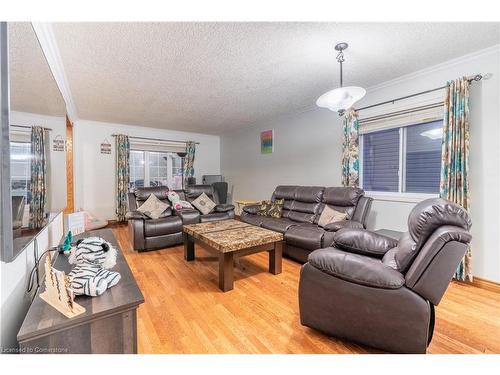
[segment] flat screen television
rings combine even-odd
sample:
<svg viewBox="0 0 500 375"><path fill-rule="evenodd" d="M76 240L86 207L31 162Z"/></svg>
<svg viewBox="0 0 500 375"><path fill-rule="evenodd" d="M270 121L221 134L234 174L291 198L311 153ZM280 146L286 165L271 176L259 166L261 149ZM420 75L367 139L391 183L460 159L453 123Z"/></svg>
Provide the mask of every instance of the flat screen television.
<svg viewBox="0 0 500 375"><path fill-rule="evenodd" d="M66 161L65 152L66 106L33 27L30 22L0 22L0 63L1 143L0 162L1 166L0 179L0 232L1 262L10 262L21 252L66 204ZM43 160L43 185L44 189L34 189L33 180L40 181L40 171L33 175L33 170L40 170L39 164L33 164L33 160ZM43 140L40 144L32 136L34 126L43 133ZM40 195L39 191L46 192Z"/></svg>

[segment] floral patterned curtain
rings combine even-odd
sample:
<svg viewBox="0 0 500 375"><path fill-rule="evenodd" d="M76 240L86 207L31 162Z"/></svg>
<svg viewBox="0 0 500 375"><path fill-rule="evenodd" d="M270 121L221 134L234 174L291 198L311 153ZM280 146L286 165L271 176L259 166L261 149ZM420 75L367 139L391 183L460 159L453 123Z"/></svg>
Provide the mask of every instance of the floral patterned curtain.
<svg viewBox="0 0 500 375"><path fill-rule="evenodd" d="M358 187L359 183L359 127L358 114L353 110L352 110L345 114L343 130L343 141L342 146L343 150L342 159L342 185L345 186Z"/></svg>
<svg viewBox="0 0 500 375"><path fill-rule="evenodd" d="M117 135L116 138L116 213L118 221L125 221L125 216L128 210L127 203L127 195L129 190L130 172L129 160L130 156L130 146L129 137L125 135Z"/></svg>
<svg viewBox="0 0 500 375"><path fill-rule="evenodd" d="M39 228L44 225L48 196L47 187L48 161L47 163L48 135L48 131L42 127L34 126L31 130L31 177L30 188L31 200L29 204L30 220L29 224L31 228Z"/></svg>
<svg viewBox="0 0 500 375"><path fill-rule="evenodd" d="M443 124L442 155L440 187L440 196L453 202L459 204L469 211L470 207L469 184L468 178L469 171L469 87L470 83L466 77L447 83L444 118ZM459 280L472 280L471 257L471 250L469 246L467 252L457 270L454 277Z"/></svg>
<svg viewBox="0 0 500 375"><path fill-rule="evenodd" d="M188 177L193 177L194 175L194 170L195 148L195 142L190 141L186 143L186 153L187 153L184 160L184 168L183 172L184 180L184 187L188 186L187 185Z"/></svg>

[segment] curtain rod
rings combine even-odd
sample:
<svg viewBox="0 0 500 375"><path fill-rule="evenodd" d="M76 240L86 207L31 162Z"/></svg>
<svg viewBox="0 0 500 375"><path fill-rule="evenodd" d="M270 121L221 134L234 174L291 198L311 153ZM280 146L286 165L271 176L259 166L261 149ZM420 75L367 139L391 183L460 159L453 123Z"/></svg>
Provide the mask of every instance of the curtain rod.
<svg viewBox="0 0 500 375"><path fill-rule="evenodd" d="M152 138L143 137L133 136L129 136L129 138L146 140L159 141L166 142L183 143L185 144L189 142L190 141L183 141L166 139ZM112 134L113 138L114 137L118 136L118 134ZM194 142L194 144L200 144L200 142Z"/></svg>
<svg viewBox="0 0 500 375"><path fill-rule="evenodd" d="M355 109L357 111L365 110L371 108L386 104L394 103L394 102L402 100L421 95L436 91L441 90L447 87L447 85L424 91L409 95L382 102ZM475 74L475 75L468 77L468 79L469 83L473 81L479 81L484 78L482 74Z"/></svg>
<svg viewBox="0 0 500 375"><path fill-rule="evenodd" d="M31 129L33 127L31 126L19 125L13 124L9 124L10 127L14 127L23 128ZM51 128L41 127L45 130L52 131L52 129Z"/></svg>

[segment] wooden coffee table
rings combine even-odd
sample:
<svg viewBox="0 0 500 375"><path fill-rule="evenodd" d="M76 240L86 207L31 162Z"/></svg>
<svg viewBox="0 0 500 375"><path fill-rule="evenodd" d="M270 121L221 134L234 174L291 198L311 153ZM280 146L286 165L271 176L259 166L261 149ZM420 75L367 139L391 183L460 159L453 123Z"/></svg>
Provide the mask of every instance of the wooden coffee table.
<svg viewBox="0 0 500 375"><path fill-rule="evenodd" d="M233 289L234 279L234 258L265 251L269 252L269 272L273 274L279 274L282 270L282 259L283 237L281 233L276 232L231 219L222 221L186 225L183 227L184 245L184 258L188 261L193 261L195 258L195 242L203 244L208 250L217 254L219 263L219 288L225 292Z"/></svg>

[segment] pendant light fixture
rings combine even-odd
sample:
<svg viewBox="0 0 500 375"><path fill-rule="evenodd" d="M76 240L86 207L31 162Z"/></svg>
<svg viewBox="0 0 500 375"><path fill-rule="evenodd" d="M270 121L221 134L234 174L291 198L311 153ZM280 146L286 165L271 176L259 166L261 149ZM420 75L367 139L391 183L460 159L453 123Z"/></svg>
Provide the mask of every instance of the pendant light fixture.
<svg viewBox="0 0 500 375"><path fill-rule="evenodd" d="M348 43L343 42L336 45L335 49L338 53L336 58L340 65L340 87L327 92L318 98L316 102L317 106L330 109L332 111L338 112L340 116L347 110L353 106L354 104L365 96L366 92L364 88L353 86L343 87L343 74L342 65L345 60L343 51L348 48Z"/></svg>

